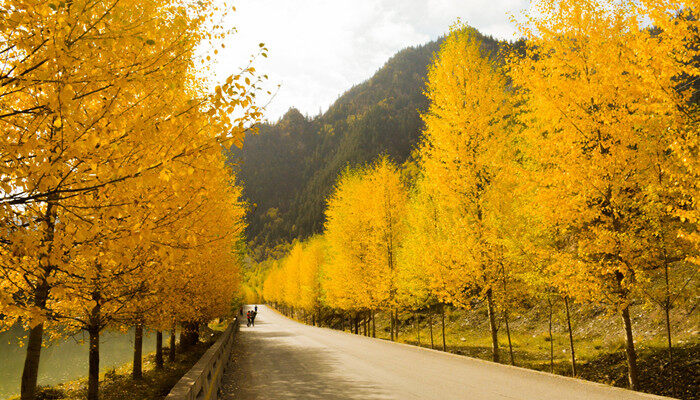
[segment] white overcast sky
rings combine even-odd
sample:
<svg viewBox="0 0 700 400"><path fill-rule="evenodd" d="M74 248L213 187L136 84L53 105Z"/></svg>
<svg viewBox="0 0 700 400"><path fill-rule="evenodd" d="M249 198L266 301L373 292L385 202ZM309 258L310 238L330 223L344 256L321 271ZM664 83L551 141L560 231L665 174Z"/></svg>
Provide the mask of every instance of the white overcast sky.
<svg viewBox="0 0 700 400"><path fill-rule="evenodd" d="M252 0L238 0L233 2L236 10L226 22L235 26L238 31L226 41L226 46L216 57L215 75L221 79L246 64L249 55L257 51L259 42L264 42L270 51L267 59L260 58L255 65L258 72L268 74L272 85L281 85L276 96L268 106L266 115L268 120L275 121L291 107L297 107L302 113L312 116L324 110L346 90L372 76L393 54L406 47L425 43L443 35L458 18L486 34L505 39L513 39L515 30L509 21L509 13L517 15L528 6L529 0Z"/></svg>

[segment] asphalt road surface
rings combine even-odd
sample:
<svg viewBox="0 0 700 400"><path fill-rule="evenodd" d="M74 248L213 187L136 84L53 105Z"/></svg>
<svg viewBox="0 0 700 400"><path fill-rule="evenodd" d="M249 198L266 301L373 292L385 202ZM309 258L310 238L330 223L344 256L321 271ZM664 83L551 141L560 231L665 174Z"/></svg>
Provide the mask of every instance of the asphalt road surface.
<svg viewBox="0 0 700 400"><path fill-rule="evenodd" d="M465 357L297 323L264 306L260 306L255 326L248 328L243 324L237 336L231 364L224 377L223 399L257 399L271 400L282 399L440 399L465 399L484 400L507 399L550 400L599 400L664 399L659 397L569 378L489 362Z"/></svg>

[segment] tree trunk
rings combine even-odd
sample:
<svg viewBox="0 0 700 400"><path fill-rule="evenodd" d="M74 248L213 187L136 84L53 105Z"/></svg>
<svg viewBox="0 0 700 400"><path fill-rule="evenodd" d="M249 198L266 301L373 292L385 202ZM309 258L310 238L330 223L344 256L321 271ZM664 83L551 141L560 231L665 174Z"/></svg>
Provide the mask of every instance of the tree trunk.
<svg viewBox="0 0 700 400"><path fill-rule="evenodd" d="M430 343L431 349L434 349L434 343L433 330L432 317L432 313L430 309L428 309L429 315L429 320L428 318L429 323Z"/></svg>
<svg viewBox="0 0 700 400"><path fill-rule="evenodd" d="M550 347L550 372L554 374L554 351L553 340L552 325L553 309L553 305L550 298L548 297L549 308L548 323L548 327Z"/></svg>
<svg viewBox="0 0 700 400"><path fill-rule="evenodd" d="M169 349L169 362L172 363L175 361L176 349L176 331L174 327L173 327L170 332Z"/></svg>
<svg viewBox="0 0 700 400"><path fill-rule="evenodd" d="M445 315L444 304L445 303L441 304L441 309L442 329L442 347L443 351L447 352L446 344L445 325Z"/></svg>
<svg viewBox="0 0 700 400"><path fill-rule="evenodd" d="M142 357L143 335L143 325L139 323L135 325L134 346L133 364L132 373L132 379L142 379Z"/></svg>
<svg viewBox="0 0 700 400"><path fill-rule="evenodd" d="M44 272L42 280L38 283L34 291L33 305L41 310L45 310L49 294L50 288L46 278L50 275L54 268L50 261L52 254L55 231L55 223L57 212L58 194L50 194L47 200L47 208L44 215L46 226L42 243L48 245L47 249L40 259L40 262ZM43 337L43 333L44 327L42 322L31 328L28 335L26 356L21 381L21 400L35 400L36 394L38 373Z"/></svg>
<svg viewBox="0 0 700 400"><path fill-rule="evenodd" d="M398 309L399 308L395 309L395 329L396 331L395 336L395 340L398 341L399 339L399 320L398 313Z"/></svg>
<svg viewBox="0 0 700 400"><path fill-rule="evenodd" d="M395 340L394 334L395 330L395 323L393 309L390 309L390 340L393 341Z"/></svg>
<svg viewBox="0 0 700 400"><path fill-rule="evenodd" d="M376 331L375 318L375 314L373 310L371 310L371 315L372 333L372 337L375 338L376 338Z"/></svg>
<svg viewBox="0 0 700 400"><path fill-rule="evenodd" d="M96 302L95 306L92 309L90 315L88 328L89 338L89 366L88 381L87 400L99 400L99 363L100 365L99 345L101 314L101 305L99 293L93 293L93 298Z"/></svg>
<svg viewBox="0 0 700 400"><path fill-rule="evenodd" d="M156 333L156 352L155 359L156 369L159 370L163 368L163 338L162 331L158 330Z"/></svg>
<svg viewBox="0 0 700 400"><path fill-rule="evenodd" d="M577 371L575 351L572 329L570 314L569 305L569 299L567 295L564 298L565 301L566 315L568 330L570 346L572 371L572 376L577 376Z"/></svg>
<svg viewBox="0 0 700 400"><path fill-rule="evenodd" d="M492 339L492 344L493 362L500 362L499 352L498 341L497 329L493 298L492 290L488 289L486 293L487 299L488 314L491 333Z"/></svg>
<svg viewBox="0 0 700 400"><path fill-rule="evenodd" d="M88 329L89 337L89 372L88 383L87 400L98 400L99 396L99 339L100 333L99 327L91 327Z"/></svg>
<svg viewBox="0 0 700 400"><path fill-rule="evenodd" d="M504 315L506 330L507 337L509 348L509 352L511 365L515 366L513 349L511 339L509 327L509 319L507 310L504 311Z"/></svg>
<svg viewBox="0 0 700 400"><path fill-rule="evenodd" d="M35 400L36 388L38 373L38 369L41 351L43 335L43 322L30 329L28 339L27 349L21 384L21 400Z"/></svg>
<svg viewBox="0 0 700 400"><path fill-rule="evenodd" d="M414 326L417 325L417 336L418 346L421 346L420 327L420 323L419 322L416 314L414 314Z"/></svg>
<svg viewBox="0 0 700 400"><path fill-rule="evenodd" d="M632 324L629 312L629 305L627 305L621 310L621 314L624 324L626 339L626 354L628 366L628 378L630 389L634 390L638 390L638 380L637 357L634 345L634 342L632 330Z"/></svg>
<svg viewBox="0 0 700 400"><path fill-rule="evenodd" d="M670 319L671 299L670 292L669 269L668 265L666 262L664 266L665 280L665 294L664 309L666 328L667 344L668 348L669 376L669 381L671 390L671 394L674 398L676 396L676 392L674 374L673 349L672 342L672 335Z"/></svg>
<svg viewBox="0 0 700 400"><path fill-rule="evenodd" d="M36 395L38 372L42 346L44 325L41 323L30 329L28 336L26 356L21 381L21 400L34 400ZM48 297L49 287L47 283L42 283L36 290L35 299L34 304L41 309L45 308Z"/></svg>
<svg viewBox="0 0 700 400"><path fill-rule="evenodd" d="M369 322L369 316L365 313L363 313L362 323L363 329L363 335L365 336L369 336L369 326L368 328Z"/></svg>
<svg viewBox="0 0 700 400"><path fill-rule="evenodd" d="M357 312L356 311L354 318L354 332L357 336L359 333L359 317Z"/></svg>
<svg viewBox="0 0 700 400"><path fill-rule="evenodd" d="M366 324L367 332L366 336L369 337L371 336L371 325L372 311L370 310L367 311L366 320Z"/></svg>

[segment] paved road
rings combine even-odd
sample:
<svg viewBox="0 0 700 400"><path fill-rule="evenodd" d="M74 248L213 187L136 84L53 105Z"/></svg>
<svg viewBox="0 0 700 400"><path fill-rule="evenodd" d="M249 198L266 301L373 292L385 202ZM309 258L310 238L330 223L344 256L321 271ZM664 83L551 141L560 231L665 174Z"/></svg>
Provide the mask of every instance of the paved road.
<svg viewBox="0 0 700 400"><path fill-rule="evenodd" d="M602 400L663 399L659 397L606 386L439 352L297 323L264 306L260 306L255 328L242 325L236 340L231 366L224 377L224 399L250 400L255 399L273 400L280 399L437 399L441 400L456 399L490 400L501 399L556 400Z"/></svg>

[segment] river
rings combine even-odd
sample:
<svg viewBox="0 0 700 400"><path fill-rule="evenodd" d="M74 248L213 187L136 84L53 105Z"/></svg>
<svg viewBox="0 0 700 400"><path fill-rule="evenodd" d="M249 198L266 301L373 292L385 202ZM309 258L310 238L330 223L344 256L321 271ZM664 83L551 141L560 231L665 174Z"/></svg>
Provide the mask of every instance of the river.
<svg viewBox="0 0 700 400"><path fill-rule="evenodd" d="M38 380L40 385L52 385L86 376L88 372L88 347L86 334L79 334L75 336L59 339L42 349ZM20 326L16 326L0 334L0 399L5 399L19 394L21 376L27 347L19 347L19 340L27 335ZM100 343L100 357L101 371L130 362L133 358L133 329L126 333L114 332L107 331L102 333ZM155 351L155 334L144 333L144 354Z"/></svg>

